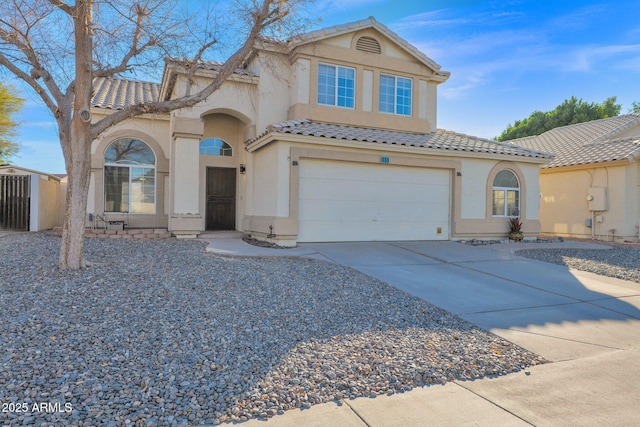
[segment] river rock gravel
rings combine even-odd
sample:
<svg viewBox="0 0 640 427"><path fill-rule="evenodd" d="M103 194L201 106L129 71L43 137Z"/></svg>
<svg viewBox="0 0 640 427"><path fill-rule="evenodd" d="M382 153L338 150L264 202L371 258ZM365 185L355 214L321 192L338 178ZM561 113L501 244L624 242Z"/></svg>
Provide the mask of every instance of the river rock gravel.
<svg viewBox="0 0 640 427"><path fill-rule="evenodd" d="M517 255L542 261L566 266L575 269L601 275L640 283L640 245L614 245L607 249L531 249L516 251Z"/></svg>
<svg viewBox="0 0 640 427"><path fill-rule="evenodd" d="M92 266L79 271L59 271L56 266L60 238L43 233L23 233L0 237L0 330L3 344L0 353L0 426L182 426L220 423L270 417L294 408L302 408L324 402L402 392L412 388L508 374L545 361L539 357L426 302L351 269L314 260L290 258L230 258L206 253L204 242L169 239L148 241L94 239L86 241L86 258Z"/></svg>

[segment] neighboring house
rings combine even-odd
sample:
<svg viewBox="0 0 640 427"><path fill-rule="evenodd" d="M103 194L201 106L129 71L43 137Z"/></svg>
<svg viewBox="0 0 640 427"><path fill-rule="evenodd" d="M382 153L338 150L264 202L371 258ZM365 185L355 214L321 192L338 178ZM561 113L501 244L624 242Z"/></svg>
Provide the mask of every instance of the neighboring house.
<svg viewBox="0 0 640 427"><path fill-rule="evenodd" d="M640 223L640 164L637 160L640 155L640 116L631 114L556 128L537 136L518 139L509 142L534 149L553 153L557 156L549 163L542 166L540 178L541 196L540 218L543 232L556 235L605 240L620 240L637 241Z"/></svg>
<svg viewBox="0 0 640 427"><path fill-rule="evenodd" d="M164 227L179 237L194 237L206 230L237 230L283 245L314 241L430 240L507 237L507 217L521 216L526 237L539 233L539 167L553 156L534 150L437 129L437 87L450 77L440 66L373 18L301 35L284 42L263 39L255 55L207 100L192 108L165 115L150 115L129 120L110 129L92 144L92 171L87 213L104 214L110 220L124 220L129 227ZM114 79L95 79L92 109L94 121L121 107L146 100L171 99L185 92L185 66L180 62L167 60L160 84ZM195 86L202 88L217 71L220 64L205 62L196 71Z"/></svg>
<svg viewBox="0 0 640 427"><path fill-rule="evenodd" d="M38 231L50 229L62 225L64 212L66 187L66 180L59 176L7 164L8 165L0 165L0 230L31 231Z"/></svg>

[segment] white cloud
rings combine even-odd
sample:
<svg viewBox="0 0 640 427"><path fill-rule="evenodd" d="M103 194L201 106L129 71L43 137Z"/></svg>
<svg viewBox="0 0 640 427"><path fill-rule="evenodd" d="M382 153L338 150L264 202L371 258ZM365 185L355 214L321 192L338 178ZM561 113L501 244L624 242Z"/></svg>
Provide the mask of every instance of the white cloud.
<svg viewBox="0 0 640 427"><path fill-rule="evenodd" d="M474 22L472 17L457 17L453 16L447 17L446 10L436 10L408 16L389 26L394 31L399 32L407 30L414 30L418 28L425 27L431 28L453 26L461 26L471 22Z"/></svg>
<svg viewBox="0 0 640 427"><path fill-rule="evenodd" d="M571 60L565 62L565 69L568 71L578 71L585 72L590 71L597 67L601 68L606 61L610 62L609 67L615 68L621 64L637 64L640 59L640 44L633 44L631 45L621 45L583 46L571 52ZM611 61L616 58L615 62Z"/></svg>
<svg viewBox="0 0 640 427"><path fill-rule="evenodd" d="M408 16L399 20L389 27L396 31L414 30L420 28L441 30L445 27L452 27L457 32L462 28L469 26L477 29L485 27L504 28L509 23L520 19L525 16L523 13L511 10L490 10L473 13L467 13L464 15L459 15L459 8L448 8L420 13Z"/></svg>
<svg viewBox="0 0 640 427"><path fill-rule="evenodd" d="M486 83L486 79L479 77L475 78L471 77L468 77L463 79L457 86L453 86L449 85L440 90L439 94L445 99L449 99L449 100L462 98L466 93ZM455 84L455 81L449 83Z"/></svg>
<svg viewBox="0 0 640 427"><path fill-rule="evenodd" d="M557 17L550 20L548 24L549 29L553 29L564 33L588 27L594 23L601 21L602 16L606 14L606 8L612 6L600 5L591 5L571 11L573 12Z"/></svg>

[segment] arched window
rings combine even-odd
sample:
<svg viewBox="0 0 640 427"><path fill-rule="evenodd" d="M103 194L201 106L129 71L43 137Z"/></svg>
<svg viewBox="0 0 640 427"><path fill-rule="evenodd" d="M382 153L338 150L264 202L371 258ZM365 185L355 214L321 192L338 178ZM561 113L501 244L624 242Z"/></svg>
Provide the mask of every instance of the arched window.
<svg viewBox="0 0 640 427"><path fill-rule="evenodd" d="M518 217L520 213L520 186L516 175L511 170L501 170L495 177L493 183L493 217Z"/></svg>
<svg viewBox="0 0 640 427"><path fill-rule="evenodd" d="M139 140L131 138L121 138L110 144L105 151L104 183L104 212L136 213L155 214L155 168L156 160L154 152L147 144Z"/></svg>
<svg viewBox="0 0 640 427"><path fill-rule="evenodd" d="M224 156L232 156L232 150L231 146L222 140L217 138L209 138L200 142L200 151L199 151L201 155Z"/></svg>

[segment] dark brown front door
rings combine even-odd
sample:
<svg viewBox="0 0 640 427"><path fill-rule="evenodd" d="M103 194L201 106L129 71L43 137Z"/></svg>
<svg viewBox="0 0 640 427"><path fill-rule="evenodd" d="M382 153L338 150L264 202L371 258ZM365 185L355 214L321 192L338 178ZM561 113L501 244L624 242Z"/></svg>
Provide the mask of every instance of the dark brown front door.
<svg viewBox="0 0 640 427"><path fill-rule="evenodd" d="M223 168L207 167L207 173L206 186L207 196L206 219L206 226L207 230L235 230L236 183L236 169L232 168Z"/></svg>

